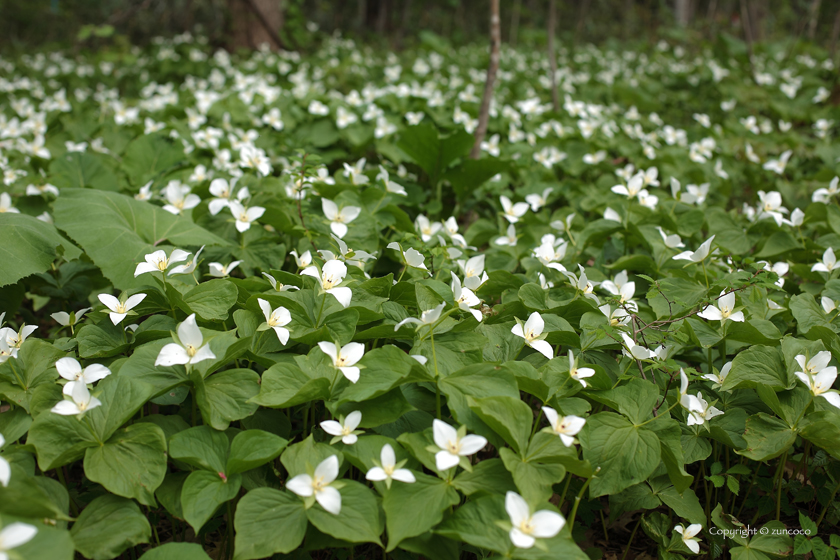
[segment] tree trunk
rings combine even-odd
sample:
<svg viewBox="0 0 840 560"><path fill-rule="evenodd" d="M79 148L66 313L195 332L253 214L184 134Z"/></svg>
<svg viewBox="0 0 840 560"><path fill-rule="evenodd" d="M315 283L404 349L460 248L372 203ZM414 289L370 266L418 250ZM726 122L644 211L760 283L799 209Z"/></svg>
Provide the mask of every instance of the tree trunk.
<svg viewBox="0 0 840 560"><path fill-rule="evenodd" d="M582 38L589 6L591 0L581 0L580 5L578 16L578 20L576 25L575 38L575 45L579 44Z"/></svg>
<svg viewBox="0 0 840 560"><path fill-rule="evenodd" d="M559 112L559 99L557 87L557 79L556 75L557 71L556 56L554 43L556 24L556 0L549 0L548 29L548 33L547 42L550 71L552 102L554 112Z"/></svg>
<svg viewBox="0 0 840 560"><path fill-rule="evenodd" d="M362 31L365 29L367 18L367 0L358 0L357 9L357 26L358 30Z"/></svg>
<svg viewBox="0 0 840 560"><path fill-rule="evenodd" d="M821 4L821 0L812 0L809 12L809 20L808 35L810 40L813 41L815 37L816 30L818 22L818 18Z"/></svg>
<svg viewBox="0 0 840 560"><path fill-rule="evenodd" d="M376 30L380 37L384 37L388 26L389 12L388 0L379 0L379 9L377 17Z"/></svg>
<svg viewBox="0 0 840 560"><path fill-rule="evenodd" d="M230 47L234 49L241 48L257 48L266 43L275 48L284 48L278 33L283 25L283 13L280 0L227 0L231 26Z"/></svg>
<svg viewBox="0 0 840 560"><path fill-rule="evenodd" d="M517 41L520 18L522 5L522 0L515 0L515 2L512 11L511 27L509 37L509 42L511 46L515 46Z"/></svg>
<svg viewBox="0 0 840 560"><path fill-rule="evenodd" d="M740 0L741 21L748 49L748 53L751 71L754 80L753 57L753 29L751 24L750 11L747 4L748 0Z"/></svg>
<svg viewBox="0 0 840 560"><path fill-rule="evenodd" d="M840 37L840 10L838 10L837 14L836 14L832 31L830 45L829 50L831 58L833 59L836 66L837 60L836 54L837 52L837 47L838 37Z"/></svg>
<svg viewBox="0 0 840 560"><path fill-rule="evenodd" d="M412 0L403 0L403 9L400 26L397 32L397 35L395 43L398 50L402 50L405 35L411 20L411 10Z"/></svg>
<svg viewBox="0 0 840 560"><path fill-rule="evenodd" d="M681 27L685 27L688 26L689 22L690 0L675 0L674 9L676 23Z"/></svg>
<svg viewBox="0 0 840 560"><path fill-rule="evenodd" d="M490 0L490 58L479 116L479 121L475 133L475 141L470 155L471 159L478 159L481 151L481 145L487 130L490 106L493 95L494 84L499 65L501 40L499 0Z"/></svg>

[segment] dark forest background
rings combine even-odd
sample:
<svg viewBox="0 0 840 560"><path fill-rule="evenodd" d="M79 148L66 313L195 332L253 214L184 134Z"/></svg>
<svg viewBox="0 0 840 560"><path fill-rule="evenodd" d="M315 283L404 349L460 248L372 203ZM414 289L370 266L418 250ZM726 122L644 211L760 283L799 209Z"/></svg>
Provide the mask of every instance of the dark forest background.
<svg viewBox="0 0 840 560"><path fill-rule="evenodd" d="M206 36L212 45L231 49L256 47L263 43L288 49L306 50L318 31L329 33L340 30L343 35L394 49L441 37L455 44L486 38L489 0L0 0L0 49L6 53L59 47L96 48L106 45L115 48L147 43L155 36L173 36L188 31ZM651 42L664 38L692 40L712 37L722 31L756 42L767 40L811 40L833 51L840 33L840 0L556 0L558 39L569 42ZM550 0L501 0L502 41L508 44L538 44L546 42L546 21Z"/></svg>

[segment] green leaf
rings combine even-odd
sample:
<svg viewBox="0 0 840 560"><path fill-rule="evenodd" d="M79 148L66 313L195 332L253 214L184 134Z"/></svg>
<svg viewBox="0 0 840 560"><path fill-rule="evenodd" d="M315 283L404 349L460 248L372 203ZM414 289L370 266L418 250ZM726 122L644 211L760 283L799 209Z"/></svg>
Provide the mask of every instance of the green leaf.
<svg viewBox="0 0 840 560"><path fill-rule="evenodd" d="M49 526L36 521L38 531L32 540L12 550L10 556L14 560L71 560L75 558L73 541L69 531ZM33 520L29 519L24 520L6 515L0 515L0 525L5 526L17 521L23 521L32 524Z"/></svg>
<svg viewBox="0 0 840 560"><path fill-rule="evenodd" d="M207 426L198 426L180 432L171 437L169 444L169 452L171 457L181 461L197 468L204 469L212 473L224 473L228 457L228 452L230 444L228 438L225 433L213 429Z"/></svg>
<svg viewBox="0 0 840 560"><path fill-rule="evenodd" d="M786 389L790 385L786 369L782 361L782 357L777 347L763 346L752 346L736 355L732 363L732 367L723 384L722 390L731 390L737 388L754 388L760 385L776 389Z"/></svg>
<svg viewBox="0 0 840 560"><path fill-rule="evenodd" d="M352 480L343 480L344 486L339 490L342 499L340 515L334 515L326 511L317 503L306 511L307 518L320 531L335 538L354 543L369 542L381 545L379 537L383 529L383 524L379 514L380 506L376 497L370 489L364 485Z"/></svg>
<svg viewBox="0 0 840 560"><path fill-rule="evenodd" d="M138 544L150 542L151 528L146 517L133 501L113 495L104 495L95 499L83 510L71 529L71 534L77 550L90 560L110 560L120 555L125 550Z"/></svg>
<svg viewBox="0 0 840 560"><path fill-rule="evenodd" d="M194 384L196 401L205 423L217 430L226 430L231 422L249 417L257 411L258 405L249 401L260 392L260 378L256 372L246 369L230 369L213 374L205 379L195 371L190 377Z"/></svg>
<svg viewBox="0 0 840 560"><path fill-rule="evenodd" d="M228 317L228 310L237 302L238 291L232 282L222 279L213 279L199 284L184 294L181 299L187 308L186 312L194 312L202 319L208 321L225 321Z"/></svg>
<svg viewBox="0 0 840 560"><path fill-rule="evenodd" d="M103 445L89 448L85 454L84 464L85 474L91 481L98 482L111 492L120 496L137 499L140 503L149 506L156 506L154 492L163 481L166 471L167 458L166 453L167 449L164 433L157 425L149 423L138 423L119 430Z"/></svg>
<svg viewBox="0 0 840 560"><path fill-rule="evenodd" d="M288 440L261 430L251 429L239 433L232 439L226 470L227 474L234 474L250 470L268 462L279 456L288 443Z"/></svg>
<svg viewBox="0 0 840 560"><path fill-rule="evenodd" d="M82 326L76 335L80 357L88 359L114 356L122 353L130 347L125 335L124 326L120 325L114 325L109 318L97 325L89 324Z"/></svg>
<svg viewBox="0 0 840 560"><path fill-rule="evenodd" d="M126 172L132 184L138 187L157 177L170 169L183 158L183 148L177 143L160 134L140 135L126 147L123 163L123 168Z"/></svg>
<svg viewBox="0 0 840 560"><path fill-rule="evenodd" d="M452 482L452 486L467 496L491 494L498 494L503 495L508 491L516 491L517 489L511 476L501 459L485 459L472 467L472 472L462 471Z"/></svg>
<svg viewBox="0 0 840 560"><path fill-rule="evenodd" d="M523 452L527 446L533 422L533 413L528 405L517 397L498 396L474 399L468 396L467 401L470 408L477 415L519 453Z"/></svg>
<svg viewBox="0 0 840 560"><path fill-rule="evenodd" d="M72 152L52 160L49 166L50 182L61 190L68 189L78 189L87 188L108 191L118 191L120 187L120 182L112 170L105 163L104 156L98 154L86 152Z"/></svg>
<svg viewBox="0 0 840 560"><path fill-rule="evenodd" d="M614 413L602 412L589 417L579 436L584 458L602 469L590 483L590 497L596 497L619 492L646 479L660 463L661 446L656 434L645 428L635 426L622 417Z"/></svg>
<svg viewBox="0 0 840 560"><path fill-rule="evenodd" d="M511 474L520 494L527 500L538 502L547 501L554 493L552 489L553 485L562 482L567 470L560 464L547 464L530 461L526 462L506 448L502 448L499 453L506 468Z"/></svg>
<svg viewBox="0 0 840 560"><path fill-rule="evenodd" d="M838 418L838 414L832 411L819 411L808 415L803 419L801 433L802 437L810 441L814 444L823 449L833 457L840 460L840 418Z"/></svg>
<svg viewBox="0 0 840 560"><path fill-rule="evenodd" d="M743 435L747 447L742 450L736 450L737 453L757 461L764 461L777 457L789 449L795 440L797 433L781 420L763 413L759 413L748 418L746 422L746 430Z"/></svg>
<svg viewBox="0 0 840 560"><path fill-rule="evenodd" d="M22 517L62 520L70 520L66 509L48 494L44 481L57 482L50 478L28 476L22 468L11 462L11 481L8 486L0 486L0 513ZM63 494L67 494L66 489Z"/></svg>
<svg viewBox="0 0 840 560"><path fill-rule="evenodd" d="M151 549L140 557L140 560L212 560L198 543L173 542L169 542L158 547Z"/></svg>
<svg viewBox="0 0 840 560"><path fill-rule="evenodd" d="M510 519L504 507L504 496L488 496L472 500L461 506L449 517L435 529L435 533L454 540L463 542L504 555L513 547L507 532L496 525L496 521L504 521Z"/></svg>
<svg viewBox="0 0 840 560"><path fill-rule="evenodd" d="M321 443L316 443L313 436L311 435L303 441L289 446L288 446L281 456L281 462L286 469L290 476L307 473L308 470L312 470L324 460L333 455L337 455L339 459L339 463L343 462L343 455L331 446Z"/></svg>
<svg viewBox="0 0 840 560"><path fill-rule="evenodd" d="M54 226L31 216L21 213L1 212L0 217L0 261L3 265L0 269L0 286L12 284L29 275L47 271L57 256L64 254L68 260L77 258L82 253L78 248L60 234Z"/></svg>
<svg viewBox="0 0 840 560"><path fill-rule="evenodd" d="M285 408L316 400L327 400L330 396L330 380L324 377L312 378L295 365L281 362L272 366L262 374L262 381L259 394L249 400L261 406L276 408Z"/></svg>
<svg viewBox="0 0 840 560"><path fill-rule="evenodd" d="M296 495L271 488L258 488L247 493L238 503L235 516L236 539L234 560L251 560L268 557L276 553L287 554L298 548L303 540L307 525L307 518L303 502Z"/></svg>
<svg viewBox="0 0 840 560"><path fill-rule="evenodd" d="M183 217L174 215L154 205L120 194L101 191L73 190L64 193L56 200L54 217L56 225L82 246L86 253L117 289L129 289L150 281L149 276L143 275L135 280L134 273L135 264L144 261L145 255L159 249L164 250L169 254L173 248L160 244L164 242L183 248L205 245L230 245L227 241L196 225Z"/></svg>
<svg viewBox="0 0 840 560"><path fill-rule="evenodd" d="M423 534L441 521L445 510L451 506L458 504L460 500L458 492L443 480L425 474L415 473L416 482L411 484L394 481L389 491L384 494L382 505L385 513L388 531L388 552L394 549L405 539Z"/></svg>
<svg viewBox="0 0 840 560"><path fill-rule="evenodd" d="M199 470L190 474L184 483L181 494L181 502L185 519L197 533L213 515L220 505L236 497L240 489L242 477L238 474L222 478L219 473L215 473Z"/></svg>

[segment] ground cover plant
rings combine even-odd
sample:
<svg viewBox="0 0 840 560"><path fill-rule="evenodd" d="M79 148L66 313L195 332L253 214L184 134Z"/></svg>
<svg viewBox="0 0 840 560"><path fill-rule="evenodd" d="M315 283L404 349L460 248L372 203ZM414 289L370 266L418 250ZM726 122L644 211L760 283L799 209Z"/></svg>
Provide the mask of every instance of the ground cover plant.
<svg viewBox="0 0 840 560"><path fill-rule="evenodd" d="M436 40L400 56L373 51L335 35L307 56L263 50L242 57L211 49L186 34L144 50L83 56L55 52L0 59L0 161L4 185L0 197L0 407L0 559L387 558L687 558L833 558L840 547L840 395L837 391L840 219L838 171L836 68L826 54L762 46L749 62L744 44L725 38L708 49L662 43L639 52L582 47L558 52L556 108L544 53L504 49L481 158L469 158L483 89L486 47L447 48Z"/></svg>

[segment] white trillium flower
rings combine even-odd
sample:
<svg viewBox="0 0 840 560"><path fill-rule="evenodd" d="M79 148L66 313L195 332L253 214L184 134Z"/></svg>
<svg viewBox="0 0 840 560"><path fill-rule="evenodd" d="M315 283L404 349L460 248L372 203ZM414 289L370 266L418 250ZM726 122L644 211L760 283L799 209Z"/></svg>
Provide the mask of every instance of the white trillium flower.
<svg viewBox="0 0 840 560"><path fill-rule="evenodd" d="M455 304L462 310L471 313L478 322L481 322L483 317L481 311L471 308L480 304L481 300L468 288L462 286L459 278L451 271L452 282L451 287Z"/></svg>
<svg viewBox="0 0 840 560"><path fill-rule="evenodd" d="M401 254L403 260L406 266L413 268L424 270L428 272L426 265L424 264L425 258L422 253L413 248L403 251L400 244L396 242L392 242L387 245L387 248L397 251Z"/></svg>
<svg viewBox="0 0 840 560"><path fill-rule="evenodd" d="M188 258L188 260L182 264L176 266L169 270L167 274L169 276L183 274L192 274L196 269L198 265L198 259L205 246L202 246L195 254L192 258Z"/></svg>
<svg viewBox="0 0 840 560"><path fill-rule="evenodd" d="M510 538L515 547L525 549L535 546L537 538L545 539L554 537L561 531L565 524L565 520L561 514L548 510L539 510L532 515L528 504L523 497L513 491L507 491L505 501L505 509L509 516L512 527L509 533Z"/></svg>
<svg viewBox="0 0 840 560"><path fill-rule="evenodd" d="M387 192L403 196L407 196L407 193L402 185L390 180L389 172L381 165L379 167L380 171L376 178L377 181L382 181L386 188Z"/></svg>
<svg viewBox="0 0 840 560"><path fill-rule="evenodd" d="M359 411L353 411L345 418L341 416L340 421L330 420L320 422L321 428L328 434L334 436L330 443L333 444L339 440L346 445L354 445L358 440L358 435L364 432L356 430L362 419L362 413Z"/></svg>
<svg viewBox="0 0 840 560"><path fill-rule="evenodd" d="M666 247L671 248L682 248L685 246L681 239L679 235L675 234L668 235L661 227L662 226L657 226L657 230L658 230L661 236Z"/></svg>
<svg viewBox="0 0 840 560"><path fill-rule="evenodd" d="M517 318L517 324L512 327L511 331L514 335L524 339L526 344L543 355L549 360L554 357L552 348L550 344L544 340L545 336L543 332L545 324L539 312L533 312L524 324Z"/></svg>
<svg viewBox="0 0 840 560"><path fill-rule="evenodd" d="M78 382L82 382L86 384L91 384L104 378L111 374L110 369L100 364L92 364L83 369L76 359L70 357L66 357L58 360L55 364L56 369L61 377L72 383Z"/></svg>
<svg viewBox="0 0 840 560"><path fill-rule="evenodd" d="M506 246L515 247L517 244L517 236L515 227L513 224L509 224L506 231L506 234L503 236L495 239L493 243L500 246Z"/></svg>
<svg viewBox="0 0 840 560"><path fill-rule="evenodd" d="M424 215L420 213L415 220L415 227L420 234L421 238L424 242L430 241L443 227L441 223L437 222L432 222Z"/></svg>
<svg viewBox="0 0 840 560"><path fill-rule="evenodd" d="M731 292L727 294L721 291L721 296L717 301L717 306L713 304L708 306L697 315L707 320L724 322L730 320L737 322L744 322L745 319L743 311L734 312L735 300L735 293Z"/></svg>
<svg viewBox="0 0 840 560"><path fill-rule="evenodd" d="M339 515L341 508L341 495L337 489L331 485L338 476L339 468L339 463L337 455L332 455L320 463L316 468L313 475L305 474L298 475L287 481L286 486L289 490L302 497L307 498L314 496L315 500L327 511L334 515Z"/></svg>
<svg viewBox="0 0 840 560"><path fill-rule="evenodd" d="M541 194L530 194L525 196L525 201L530 205L532 212L538 212L541 208L547 204L548 197L552 193L554 189L548 186Z"/></svg>
<svg viewBox="0 0 840 560"><path fill-rule="evenodd" d="M222 264L217 262L213 262L209 263L209 274L214 277L220 278L224 278L228 277L231 273L242 261L238 260L232 262L227 265ZM267 273L262 273L265 275Z"/></svg>
<svg viewBox="0 0 840 560"><path fill-rule="evenodd" d="M644 175L640 173L632 177L626 186L622 185L616 185L611 188L612 192L628 197L630 199L635 198L642 191L644 184Z"/></svg>
<svg viewBox="0 0 840 560"><path fill-rule="evenodd" d="M186 261L191 253L178 249L174 249L168 258L162 249L144 256L146 262L137 264L134 274L135 277L148 272L165 272L170 265Z"/></svg>
<svg viewBox="0 0 840 560"><path fill-rule="evenodd" d="M585 418L572 415L560 417L555 409L544 405L542 408L550 425L550 427L543 430L559 436L566 448L572 446L575 442L574 436L578 434L586 423Z"/></svg>
<svg viewBox="0 0 840 560"><path fill-rule="evenodd" d="M11 468L9 462L0 454L0 486L4 487L8 487L9 482L11 477ZM5 444L5 439L1 433L0 436L0 450ZM1 547L0 551L2 551Z"/></svg>
<svg viewBox="0 0 840 560"><path fill-rule="evenodd" d="M569 367L569 373L571 378L577 380L585 388L589 384L583 379L594 376L595 370L591 368L577 368L577 361L571 349L568 351Z"/></svg>
<svg viewBox="0 0 840 560"><path fill-rule="evenodd" d="M702 393L698 392L696 397L690 395L686 395L689 399L687 425L703 425L706 420L710 420L715 417L725 413L711 405L702 397Z"/></svg>
<svg viewBox="0 0 840 560"><path fill-rule="evenodd" d="M301 274L313 277L319 280L322 290L326 293L333 295L345 309L350 304L352 297L352 289L338 286L344 279L347 273L347 266L343 262L333 259L327 261L322 268L320 274L316 266L311 266L303 270Z"/></svg>
<svg viewBox="0 0 840 560"><path fill-rule="evenodd" d="M297 265L299 269L304 269L308 267L312 264L312 259L311 252L307 250L302 255L298 255L297 251L293 250L289 252L295 259Z"/></svg>
<svg viewBox="0 0 840 560"><path fill-rule="evenodd" d="M622 333L622 338L625 349L622 350L624 354L637 360L647 360L653 358L654 354L651 350L638 344L625 333Z"/></svg>
<svg viewBox="0 0 840 560"><path fill-rule="evenodd" d="M146 293L139 293L131 296L123 301L109 294L99 294L98 299L110 310L109 317L114 325L116 325L123 321L132 309L141 303L146 297Z"/></svg>
<svg viewBox="0 0 840 560"><path fill-rule="evenodd" d="M88 308L84 308L74 312L69 313L65 312L58 312L51 314L51 317L62 326L73 326L79 323L87 312L91 310L89 306Z"/></svg>
<svg viewBox="0 0 840 560"><path fill-rule="evenodd" d="M10 557L8 552L15 548L22 546L34 538L38 531L36 527L22 522L16 522L8 525L0 531L0 560L9 560Z"/></svg>
<svg viewBox="0 0 840 560"><path fill-rule="evenodd" d="M155 366L165 366L195 364L208 359L216 359L215 355L207 344L203 344L203 336L196 323L195 314L191 314L178 326L177 335L179 342L175 342L165 345L161 350L155 362Z"/></svg>
<svg viewBox="0 0 840 560"><path fill-rule="evenodd" d="M361 212L361 207L347 206L339 209L336 203L330 200L322 198L322 209L326 218L330 221L330 228L333 233L340 238L344 237L348 231L347 225L357 218Z"/></svg>
<svg viewBox="0 0 840 560"><path fill-rule="evenodd" d="M440 471L444 471L456 466L461 462L461 458L475 454L487 445L487 439L478 435L462 435L454 428L441 420L435 419L433 425L434 442L440 450L435 454L436 468Z"/></svg>
<svg viewBox="0 0 840 560"><path fill-rule="evenodd" d="M703 378L713 382L713 389L720 389L724 383L726 378L730 372L732 367L732 362L730 361L723 365L723 366L720 370L718 375L712 374L707 374L703 375Z"/></svg>
<svg viewBox="0 0 840 560"><path fill-rule="evenodd" d="M364 345L356 342L351 342L343 346L338 345L334 343L325 341L318 342L319 348L332 360L333 366L340 370L343 375L353 383L357 382L360 376L360 368L355 365L361 360L364 355Z"/></svg>
<svg viewBox="0 0 840 560"><path fill-rule="evenodd" d="M829 248L824 252L822 260L812 266L811 271L816 271L830 273L839 268L833 248Z"/></svg>
<svg viewBox="0 0 840 560"><path fill-rule="evenodd" d="M265 208L257 206L250 207L246 207L238 201L229 201L228 206L235 220L235 226L238 232L242 233L250 229L252 223L259 219L265 213Z"/></svg>
<svg viewBox="0 0 840 560"><path fill-rule="evenodd" d="M189 186L181 184L180 181L170 181L163 191L164 198L169 203L163 206L163 209L173 214L179 215L185 210L193 209L202 201L198 195L190 193L191 189Z"/></svg>
<svg viewBox="0 0 840 560"><path fill-rule="evenodd" d="M698 263L704 260L709 256L712 243L716 235L712 235L711 237L701 244L699 248L695 251L685 251L673 257L673 260L687 260Z"/></svg>
<svg viewBox="0 0 840 560"><path fill-rule="evenodd" d="M223 208L227 207L232 197L234 187L239 177L235 177L229 180L221 178L217 178L210 182L209 191L214 197L208 204L208 208L211 215L217 215Z"/></svg>
<svg viewBox="0 0 840 560"><path fill-rule="evenodd" d="M695 554L699 554L700 550L699 541L696 537L702 529L701 524L692 524L687 527L680 525L674 527L674 531L680 533L684 544Z"/></svg>
<svg viewBox="0 0 840 560"><path fill-rule="evenodd" d="M476 290L488 279L487 275L484 271L485 263L485 255L482 254L471 258L466 261L458 259L457 263L464 275L464 286L471 290Z"/></svg>
<svg viewBox="0 0 840 560"><path fill-rule="evenodd" d="M784 174L785 169L788 162L793 152L792 150L788 150L783 152L780 157L776 160L769 160L763 165L763 169L773 172L780 175Z"/></svg>
<svg viewBox="0 0 840 560"><path fill-rule="evenodd" d="M68 400L64 400L56 404L50 411L60 415L69 416L74 415L81 416L86 412L95 408L103 404L95 397L91 396L86 384L79 382L72 382L65 385L63 389L63 394L71 398Z"/></svg>
<svg viewBox="0 0 840 560"><path fill-rule="evenodd" d="M420 318L409 317L396 324L394 330L397 331L404 325L410 323L415 323L419 325L433 325L439 318L446 304L444 301L437 306L431 309L422 311L421 312Z"/></svg>
<svg viewBox="0 0 840 560"><path fill-rule="evenodd" d="M386 444L381 448L380 460L377 464L378 466L371 468L366 475L366 479L372 481L385 481L386 486L389 490L393 479L402 482L410 484L416 482L414 474L409 470L401 467L408 461L404 460L397 464L395 453L390 444Z"/></svg>
<svg viewBox="0 0 840 560"><path fill-rule="evenodd" d="M289 285L283 284L277 281L274 277L264 271L262 274L268 281L274 290L280 292L284 291L297 290L300 288L293 285ZM240 261L234 261L238 263Z"/></svg>
<svg viewBox="0 0 840 560"><path fill-rule="evenodd" d="M812 202L828 203L830 199L840 193L840 177L836 177L830 181L829 188L821 188L816 190L812 195Z"/></svg>
<svg viewBox="0 0 840 560"><path fill-rule="evenodd" d="M270 328L274 330L279 340L283 345L287 344L290 336L290 332L285 326L289 324L292 319L290 313L286 308L282 306L272 310L271 305L268 301L258 298L258 304L263 312L266 322L259 328Z"/></svg>
<svg viewBox="0 0 840 560"><path fill-rule="evenodd" d="M504 196L500 196L500 200L503 208L503 217L508 220L509 224L517 223L521 217L525 215L529 209L529 203L525 202L512 203L508 197Z"/></svg>
<svg viewBox="0 0 840 560"><path fill-rule="evenodd" d="M821 296L821 305L827 315L828 314L837 309L837 302L825 296Z"/></svg>

